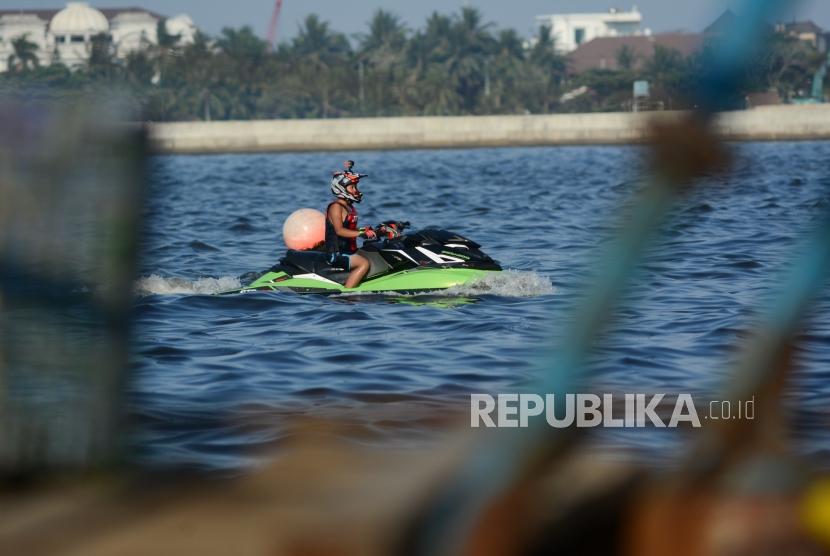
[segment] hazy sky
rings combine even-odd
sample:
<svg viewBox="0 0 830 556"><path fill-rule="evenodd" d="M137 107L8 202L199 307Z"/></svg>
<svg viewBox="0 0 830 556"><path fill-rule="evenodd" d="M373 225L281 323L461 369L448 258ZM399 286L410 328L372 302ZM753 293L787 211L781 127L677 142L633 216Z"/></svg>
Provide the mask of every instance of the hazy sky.
<svg viewBox="0 0 830 556"><path fill-rule="evenodd" d="M338 30L352 36L365 32L367 27L366 23L374 11L381 8L398 14L411 29L421 28L424 21L431 12L451 13L466 5L479 8L487 20L497 27L513 28L525 35L533 34L533 16L541 14L604 11L613 6L629 10L632 4L611 0L399 0L284 0L279 29L280 40L295 36L299 24L309 13L316 13ZM101 7L140 6L168 16L186 13L192 17L197 25L209 34L217 34L222 27L249 25L260 35L265 35L275 0L89 0L90 5ZM699 31L717 17L727 5L736 5L736 0L640 0L635 3L643 15L645 26L657 32L675 30ZM830 0L805 0L801 2L792 1L793 8L784 15L784 19L811 19L824 28L830 30ZM0 9L59 8L66 3L61 0L0 0Z"/></svg>

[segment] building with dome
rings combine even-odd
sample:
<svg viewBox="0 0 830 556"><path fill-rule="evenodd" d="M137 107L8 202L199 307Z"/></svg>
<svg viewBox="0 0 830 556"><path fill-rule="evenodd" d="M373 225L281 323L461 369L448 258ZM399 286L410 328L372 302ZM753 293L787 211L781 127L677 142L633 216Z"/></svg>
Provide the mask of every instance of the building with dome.
<svg viewBox="0 0 830 556"><path fill-rule="evenodd" d="M0 9L0 72L8 71L9 58L15 53L13 41L22 36L37 46L36 54L40 65L48 65L57 61L71 68L81 67L88 61L93 37L103 34L108 35L111 39L115 55L122 59L132 52L158 43L157 28L159 21L165 18L165 28L168 33L178 37L180 44L192 43L198 30L190 17L184 14L168 19L156 13L140 8L95 8L84 2L70 2L61 10Z"/></svg>

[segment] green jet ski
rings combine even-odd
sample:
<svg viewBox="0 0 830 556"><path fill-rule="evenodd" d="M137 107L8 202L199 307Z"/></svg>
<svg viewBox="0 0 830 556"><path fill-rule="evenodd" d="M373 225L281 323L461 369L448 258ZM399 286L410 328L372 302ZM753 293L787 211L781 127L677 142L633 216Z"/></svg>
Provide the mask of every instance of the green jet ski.
<svg viewBox="0 0 830 556"><path fill-rule="evenodd" d="M300 293L314 293L393 292L409 294L441 290L464 284L502 270L500 264L480 250L480 245L451 231L430 228L407 234L402 233L409 223L388 221L378 225L379 239L365 242L357 252L370 261L370 269L362 282L356 288L348 289L344 286L349 273L345 269L333 267L328 263L328 254L322 251L303 251L289 250L280 262L251 283L241 288L224 292L219 295L266 291L292 291Z"/></svg>

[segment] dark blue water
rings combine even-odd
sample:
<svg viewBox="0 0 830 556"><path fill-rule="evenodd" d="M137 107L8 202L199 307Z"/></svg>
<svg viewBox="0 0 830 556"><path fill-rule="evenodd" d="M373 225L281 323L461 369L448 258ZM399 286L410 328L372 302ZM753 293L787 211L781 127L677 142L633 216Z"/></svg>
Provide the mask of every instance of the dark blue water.
<svg viewBox="0 0 830 556"><path fill-rule="evenodd" d="M611 236L643 173L646 150L640 147L571 147L559 148L158 157L152 160L144 259L142 264L131 399L134 457L138 463L222 468L241 466L249 449L277 445L292 434L288 425L296 415L322 415L346 408L365 434L407 439L430 436L430 413L445 407L466 411L468 393L509 391L529 380L538 353L561 337L601 244ZM611 334L598 343L590 376L600 390L615 392L683 392L712 394L723 382L733 355L757 310L791 260L798 238L830 209L830 142L733 145L735 160L732 174L708 179L679 205L649 257ZM374 224L383 219L408 219L414 227L440 226L469 237L512 272L448 295L414 298L382 297L344 298L271 293L216 298L208 294L239 285L241 276L270 267L283 251L280 234L283 220L298 207L324 208L329 198L327 178L348 157L357 159L356 169L371 176L362 182L361 223ZM830 314L826 302L819 303L799 348L798 375L788 390L801 451L827 458L830 385ZM657 454L669 452L681 434L630 433L604 433L609 444ZM405 407L421 407L407 418L396 418Z"/></svg>

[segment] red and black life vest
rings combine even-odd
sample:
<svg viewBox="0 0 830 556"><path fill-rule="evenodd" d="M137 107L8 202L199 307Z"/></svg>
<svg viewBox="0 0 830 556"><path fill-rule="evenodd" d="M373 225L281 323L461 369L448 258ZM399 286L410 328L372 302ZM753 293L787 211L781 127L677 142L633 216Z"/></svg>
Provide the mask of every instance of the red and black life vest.
<svg viewBox="0 0 830 556"><path fill-rule="evenodd" d="M351 254L357 251L357 238L346 238L338 236L329 218L329 210L333 204L340 204L335 201L328 205L326 211L326 231L325 235L326 251L329 253L336 253ZM350 230L358 230L358 216L356 208L351 204L347 202L347 214L343 222L343 227Z"/></svg>

